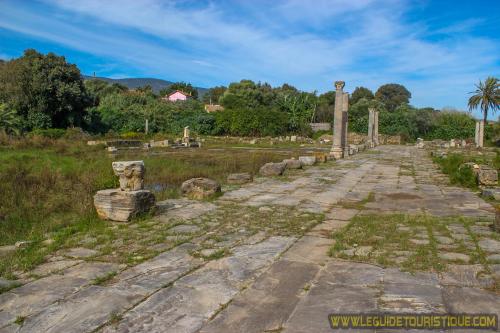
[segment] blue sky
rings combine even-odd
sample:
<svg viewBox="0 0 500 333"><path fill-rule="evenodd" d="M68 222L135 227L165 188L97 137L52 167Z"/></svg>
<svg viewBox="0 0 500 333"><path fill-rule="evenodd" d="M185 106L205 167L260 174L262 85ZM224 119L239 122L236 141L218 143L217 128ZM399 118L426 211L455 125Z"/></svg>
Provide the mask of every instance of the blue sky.
<svg viewBox="0 0 500 333"><path fill-rule="evenodd" d="M127 77L152 77L175 81L187 81L197 86L208 87L227 84L244 78L279 85L286 82L304 90L323 92L332 89L334 80L346 80L346 90L351 91L357 86L365 86L375 91L383 83L402 83L412 92L412 105L466 109L468 93L474 89L474 84L490 75L500 76L500 0L409 1L401 0L256 0L180 1L152 0L44 0L40 1L0 0L0 58L7 59L20 56L25 48L34 48L44 53L52 51L65 56L71 62L77 64L83 73L116 78Z"/></svg>

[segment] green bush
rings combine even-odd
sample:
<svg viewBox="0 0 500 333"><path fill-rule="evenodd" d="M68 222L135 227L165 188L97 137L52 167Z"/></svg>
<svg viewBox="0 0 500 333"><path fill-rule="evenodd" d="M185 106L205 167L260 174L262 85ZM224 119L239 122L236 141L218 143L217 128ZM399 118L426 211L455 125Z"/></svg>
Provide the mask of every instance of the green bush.
<svg viewBox="0 0 500 333"><path fill-rule="evenodd" d="M445 140L456 139L466 139L474 136L475 128L475 121L470 114L464 112L448 111L442 111L437 114L433 127L433 130L427 135L426 139L441 139Z"/></svg>
<svg viewBox="0 0 500 333"><path fill-rule="evenodd" d="M260 108L243 109L233 110L225 110L217 113L215 119L215 134L222 135L249 136L273 136L287 133L288 122L286 113L262 107Z"/></svg>
<svg viewBox="0 0 500 333"><path fill-rule="evenodd" d="M439 165L443 173L448 175L450 180L452 184L457 184L465 187L472 188L477 188L476 176L472 168L462 165L467 162L467 161L463 155L459 154L451 154L446 157L437 157L432 160Z"/></svg>
<svg viewBox="0 0 500 333"><path fill-rule="evenodd" d="M66 129L50 128L48 129L36 129L31 132L32 135L36 135L52 139L59 139L66 135Z"/></svg>

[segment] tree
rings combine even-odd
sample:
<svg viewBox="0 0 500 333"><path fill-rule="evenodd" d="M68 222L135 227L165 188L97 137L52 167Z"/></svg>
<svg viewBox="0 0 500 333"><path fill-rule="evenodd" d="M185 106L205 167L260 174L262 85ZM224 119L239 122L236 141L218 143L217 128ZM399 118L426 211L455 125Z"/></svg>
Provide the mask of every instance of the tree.
<svg viewBox="0 0 500 333"><path fill-rule="evenodd" d="M254 82L250 80L242 80L239 82L231 83L228 88L220 99L220 103L226 108L233 109L241 109L256 108L264 106L265 107L270 107L274 105L276 101L276 93L269 84L265 83L263 84Z"/></svg>
<svg viewBox="0 0 500 333"><path fill-rule="evenodd" d="M20 131L20 119L15 110L6 108L8 107L4 104L0 104L0 132L7 134L14 134L19 135Z"/></svg>
<svg viewBox="0 0 500 333"><path fill-rule="evenodd" d="M394 112L399 105L404 104L408 104L411 97L411 93L402 85L398 84L385 84L380 87L375 94L375 98L384 104L386 108L389 112Z"/></svg>
<svg viewBox="0 0 500 333"><path fill-rule="evenodd" d="M315 113L314 122L333 122L334 109L335 103L335 91L329 91L320 95L318 98L318 105Z"/></svg>
<svg viewBox="0 0 500 333"><path fill-rule="evenodd" d="M210 88L203 96L203 102L206 104L219 104L219 100L220 98L224 93L227 89L225 86L215 86L217 87Z"/></svg>
<svg viewBox="0 0 500 333"><path fill-rule="evenodd" d="M182 82L175 82L177 83L172 83L171 85L164 89L160 90L160 96L163 96L162 97L178 90L181 91L186 94L190 95L193 99L197 99L198 97L198 93L197 89L193 87L190 83Z"/></svg>
<svg viewBox="0 0 500 333"><path fill-rule="evenodd" d="M373 92L367 88L363 87L356 87L352 94L351 93L350 104L354 104L362 98L364 98L368 100L370 100L374 98Z"/></svg>
<svg viewBox="0 0 500 333"><path fill-rule="evenodd" d="M317 98L315 93L299 92L287 91L289 92L282 92L277 94L277 103L282 110L288 114L289 130L296 133L300 133L304 134L310 130L310 126L309 123L313 121L317 105Z"/></svg>
<svg viewBox="0 0 500 333"><path fill-rule="evenodd" d="M102 98L110 94L125 92L129 90L126 86L116 83L110 84L104 80L96 79L84 80L85 88L92 102L92 106L97 106Z"/></svg>
<svg viewBox="0 0 500 333"><path fill-rule="evenodd" d="M494 114L500 107L500 85L498 79L493 77L488 77L484 82L480 81L478 85L475 85L477 89L470 94L475 94L469 98L468 105L470 111L479 107L480 107L481 111L483 114L483 119L486 124L488 113L491 110Z"/></svg>
<svg viewBox="0 0 500 333"><path fill-rule="evenodd" d="M25 51L22 57L8 61L0 66L0 100L6 103L15 110L25 121L23 122L28 129L56 127L62 128L70 126L78 126L84 121L85 109L89 104L89 99L86 93L80 71L74 64L67 63L64 57L50 53L43 55L32 49Z"/></svg>

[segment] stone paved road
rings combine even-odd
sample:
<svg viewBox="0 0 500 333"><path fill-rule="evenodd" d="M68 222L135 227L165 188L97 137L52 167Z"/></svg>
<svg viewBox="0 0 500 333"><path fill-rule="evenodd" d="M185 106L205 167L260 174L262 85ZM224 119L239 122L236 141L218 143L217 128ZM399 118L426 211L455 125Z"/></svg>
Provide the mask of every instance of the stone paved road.
<svg viewBox="0 0 500 333"><path fill-rule="evenodd" d="M209 216L209 222L201 235L136 266L124 268L112 263L63 259L62 270L0 295L0 332L315 332L333 332L326 319L329 313L370 311L393 312L493 312L500 315L500 296L490 289L499 272L500 240L486 225L493 219L492 207L474 194L464 189L448 186L446 180L422 151L403 146L383 146L348 159L295 172L282 179L258 179L253 183L227 193L214 203L202 203L185 200L173 200L162 203L165 209L156 219L160 222L174 217L183 221L174 228L181 233L193 232L203 227L192 222L200 217ZM429 272L405 273L396 268L383 268L376 265L329 257L328 252L334 241L331 237L333 231L343 229L355 215L385 214L396 212L440 216L466 216L478 221L468 231L459 225L450 224L451 237L436 236L439 242L438 256L449 265L444 273ZM324 214L325 219L301 237L294 233L265 234L265 223L258 226L264 231L246 234L250 227L237 220L223 226L212 214L226 211L229 207L244 212L250 221L255 217L282 209L305 217L304 228L309 214ZM213 247L223 247L229 251L219 259L205 260L192 254L201 249L212 251L206 245L208 235L223 232L224 236ZM468 264L469 256L458 262L452 245L459 241L484 255L484 262ZM94 284L95 278L118 271L106 284Z"/></svg>

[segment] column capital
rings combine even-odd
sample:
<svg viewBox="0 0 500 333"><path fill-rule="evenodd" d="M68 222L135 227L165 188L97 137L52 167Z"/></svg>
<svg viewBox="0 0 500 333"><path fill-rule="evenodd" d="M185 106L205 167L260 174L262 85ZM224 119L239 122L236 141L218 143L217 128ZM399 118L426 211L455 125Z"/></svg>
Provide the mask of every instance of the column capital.
<svg viewBox="0 0 500 333"><path fill-rule="evenodd" d="M336 90L342 90L344 88L345 84L345 82L343 81L335 81L334 85L335 85Z"/></svg>

